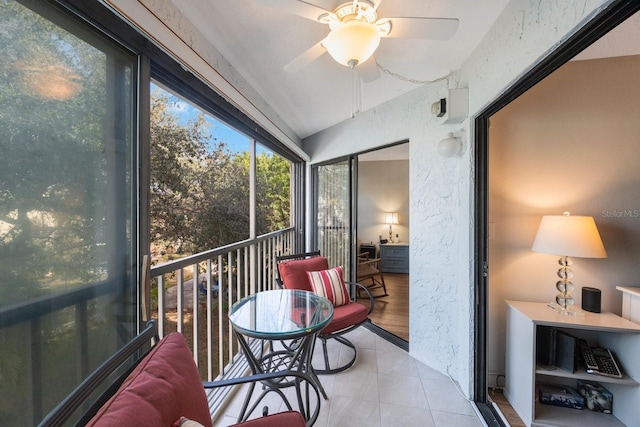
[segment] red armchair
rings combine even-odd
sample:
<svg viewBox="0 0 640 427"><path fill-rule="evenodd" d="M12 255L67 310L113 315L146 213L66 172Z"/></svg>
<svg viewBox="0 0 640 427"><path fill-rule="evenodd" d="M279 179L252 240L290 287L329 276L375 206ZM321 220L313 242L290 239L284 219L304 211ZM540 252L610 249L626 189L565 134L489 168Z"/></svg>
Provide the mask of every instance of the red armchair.
<svg viewBox="0 0 640 427"><path fill-rule="evenodd" d="M351 288L349 303L334 307L334 315L332 320L329 324L318 336L322 342L325 369L316 369L317 374L331 374L343 371L352 366L356 358L356 349L354 344L343 335L353 330L366 322L374 306L374 299L368 288L358 283L346 282ZM327 258L321 256L319 251L307 253L277 257L278 274L276 280L279 286L288 289L298 289L313 291L307 275L307 271L320 271L329 269ZM353 350L353 357L346 362L339 366L331 367L327 345L327 341L333 339ZM357 291L364 291L369 297L369 308L355 301Z"/></svg>

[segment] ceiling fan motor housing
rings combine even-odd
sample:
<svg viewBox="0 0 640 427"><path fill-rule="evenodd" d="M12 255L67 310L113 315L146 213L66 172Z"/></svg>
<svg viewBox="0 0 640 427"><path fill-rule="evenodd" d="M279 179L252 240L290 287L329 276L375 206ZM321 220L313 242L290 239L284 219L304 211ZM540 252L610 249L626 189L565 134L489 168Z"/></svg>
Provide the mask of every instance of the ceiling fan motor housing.
<svg viewBox="0 0 640 427"><path fill-rule="evenodd" d="M375 23L377 16L377 12L371 3L364 1L358 1L341 4L333 12L341 23L353 19L363 20L370 23Z"/></svg>
<svg viewBox="0 0 640 427"><path fill-rule="evenodd" d="M390 37L394 39L406 38L424 40L446 40L452 37L458 27L458 20L449 18L411 17L388 17L378 18L377 9L382 0L354 0L343 3L332 11L314 5L305 0L254 0L289 12L319 23L329 25L330 31L327 36L299 55L283 68L289 72L295 72L328 52L334 60L344 66L360 69L364 62L373 56L383 38ZM376 70L365 73L369 81L373 81L380 76L376 60L371 60L369 70Z"/></svg>
<svg viewBox="0 0 640 427"><path fill-rule="evenodd" d="M381 20L376 23L377 15L374 5L365 1L353 1L339 6L331 13L321 15L318 20L329 25L332 30L324 41L323 45L336 62L346 66L353 67L364 62L371 57L379 45L381 37L387 36L391 28L390 20Z"/></svg>

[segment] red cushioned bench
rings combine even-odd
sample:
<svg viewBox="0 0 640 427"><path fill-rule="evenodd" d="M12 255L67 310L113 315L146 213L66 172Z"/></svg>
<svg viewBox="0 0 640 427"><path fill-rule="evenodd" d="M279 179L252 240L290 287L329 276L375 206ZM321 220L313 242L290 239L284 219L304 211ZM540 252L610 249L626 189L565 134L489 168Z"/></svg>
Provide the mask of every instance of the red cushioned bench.
<svg viewBox="0 0 640 427"><path fill-rule="evenodd" d="M74 420L79 425L96 426L117 426L124 425L147 426L199 426L212 427L205 387L222 387L279 377L283 373L257 375L211 382L202 382L191 352L182 334L172 333L162 339L154 347L149 345L152 339L157 339L157 330L154 322L149 322L147 328L94 371L41 422L39 426L60 426ZM243 427L261 427L280 426L305 427L305 421L301 414L295 411L287 411L236 424ZM114 380L112 373L122 369L132 357L138 361ZM107 388L93 404L87 403L96 390L101 390L106 384ZM296 376L296 372L290 372L291 376Z"/></svg>

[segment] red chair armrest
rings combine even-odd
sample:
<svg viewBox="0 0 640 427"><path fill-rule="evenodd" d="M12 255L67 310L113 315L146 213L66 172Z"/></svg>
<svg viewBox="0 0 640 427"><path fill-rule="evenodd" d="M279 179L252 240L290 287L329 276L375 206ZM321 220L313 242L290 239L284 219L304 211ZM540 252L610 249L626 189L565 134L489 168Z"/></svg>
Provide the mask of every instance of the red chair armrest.
<svg viewBox="0 0 640 427"><path fill-rule="evenodd" d="M285 426L290 427L306 427L304 419L300 413L296 411L286 411L246 421L245 422L233 425L232 427L281 427Z"/></svg>

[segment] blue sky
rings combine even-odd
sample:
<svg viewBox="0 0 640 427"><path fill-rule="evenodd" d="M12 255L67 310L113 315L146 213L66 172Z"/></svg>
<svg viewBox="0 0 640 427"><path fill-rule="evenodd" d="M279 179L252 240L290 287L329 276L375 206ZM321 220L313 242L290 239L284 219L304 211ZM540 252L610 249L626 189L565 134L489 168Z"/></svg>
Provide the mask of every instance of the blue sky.
<svg viewBox="0 0 640 427"><path fill-rule="evenodd" d="M215 118L209 114L205 114L205 119L210 125L210 131L213 138L225 142L228 149L233 152L239 152L248 151L250 146L250 139L241 133ZM195 121L200 110L174 94L157 85L152 84L151 88L152 92L157 89L161 90L168 96L170 105L168 111L175 117L181 125L185 125L190 121ZM257 153L266 152L271 153L259 144L257 144Z"/></svg>

